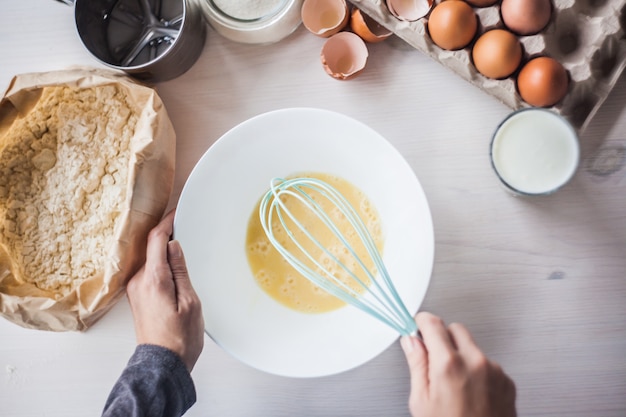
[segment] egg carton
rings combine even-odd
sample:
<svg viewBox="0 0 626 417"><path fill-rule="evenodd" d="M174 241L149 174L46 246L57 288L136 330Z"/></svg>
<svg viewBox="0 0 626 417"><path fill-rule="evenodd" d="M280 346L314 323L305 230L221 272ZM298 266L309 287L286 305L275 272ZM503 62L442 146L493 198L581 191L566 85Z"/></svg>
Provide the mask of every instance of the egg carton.
<svg viewBox="0 0 626 417"><path fill-rule="evenodd" d="M523 63L538 55L549 56L559 61L569 73L570 83L568 94L551 109L565 117L581 134L608 95L626 66L626 2L622 0L552 0L553 12L548 26L538 34L529 36L518 36L524 50ZM522 100L516 89L515 74L507 79L497 80L485 77L476 70L471 59L471 49L474 42L462 50L450 51L441 49L432 42L426 28L428 16L413 22L400 20L390 13L384 0L350 0L354 5L416 49L431 57L463 78L493 96L512 109L531 107ZM478 32L474 39L487 30L505 27L501 19L499 4L474 10L479 20Z"/></svg>

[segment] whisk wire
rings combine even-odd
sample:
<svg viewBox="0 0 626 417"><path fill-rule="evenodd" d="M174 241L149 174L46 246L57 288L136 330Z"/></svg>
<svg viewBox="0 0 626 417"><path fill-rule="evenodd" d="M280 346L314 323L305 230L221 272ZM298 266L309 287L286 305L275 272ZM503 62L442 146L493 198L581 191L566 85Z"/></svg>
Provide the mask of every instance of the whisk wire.
<svg viewBox="0 0 626 417"><path fill-rule="evenodd" d="M270 189L262 199L259 210L261 224L270 242L283 257L303 276L324 290L345 302L362 310L391 327L403 335L416 334L417 328L412 317L404 305L393 284L374 241L363 221L354 208L341 193L325 182L314 178L302 178L288 179L274 178L270 184ZM369 282L365 282L349 267L322 244L288 207L282 197L288 196L295 198L320 220L346 248ZM352 227L373 262L375 270L381 278L382 284L368 268L336 224L322 206L306 191L313 191L336 207ZM333 273L305 248L292 230L294 226L298 230L336 265L348 275L351 280L364 290L364 295L358 292ZM277 219L291 241L310 264L298 257L277 240L273 232L274 212ZM287 219L293 224L291 228ZM311 264L318 270L312 269Z"/></svg>
<svg viewBox="0 0 626 417"><path fill-rule="evenodd" d="M376 269L381 271L381 275L388 289L395 292L384 264L374 241L363 221L354 208L341 193L329 186L325 186L316 180L310 180L309 184L301 180L305 186L321 194L336 204L340 209L356 232L360 240L364 245L368 253L374 262ZM388 294L375 278L354 250L345 237L323 209L308 194L304 193L309 200L314 204L316 216L325 218L325 223L336 235L344 246L348 249L363 271L368 275L369 282L378 290L369 292L380 304L384 301L379 297L383 295L387 307L391 307L397 319L402 319L404 313L399 309L403 304L397 302L399 298L391 299ZM356 281L360 284L362 288L367 290L368 286L360 279L343 263L333 256L334 260ZM371 308L380 312L379 308L374 304L367 304ZM324 249L318 241L314 241L323 251ZM300 186L293 187L300 190Z"/></svg>
<svg viewBox="0 0 626 417"><path fill-rule="evenodd" d="M294 234L288 226L283 213L284 212L287 216L308 238L312 242L320 249L326 252L326 248L320 243L296 217L283 202L280 198L272 200L272 204L278 204L281 210L269 210L268 225L272 225L273 213L276 212L281 225L287 234L303 255L328 276L334 276L331 272L304 248L300 241L295 238ZM308 265L290 252L287 251L282 244L274 239L272 234L270 234L270 240L273 245L278 248L280 253L302 274L306 276L315 273ZM315 209L313 212L319 218L329 220L319 205L307 194L306 197ZM339 279L332 284L339 286L351 296L355 297L360 295ZM332 253L328 252L327 256L331 257L347 273L352 274L352 271L340 261ZM301 195L294 193L289 190L283 190L279 195L290 195L304 202ZM327 290L334 290L329 282L325 281L315 283ZM354 278L364 289L368 286L354 274ZM268 231L265 224L262 224L267 234ZM368 270L364 267L364 271L369 274Z"/></svg>
<svg viewBox="0 0 626 417"><path fill-rule="evenodd" d="M329 227L344 246L350 253L370 280L373 280L373 276L347 240L345 236L319 204L309 195L298 186L293 187L301 192L295 196L302 202L302 197L306 198L314 209L313 213ZM326 248L316 239L312 235L291 213L284 204L280 203L285 211L289 214L292 221L297 224L300 230L322 251L326 251ZM322 266L316 259L306 252L292 234L290 236L300 249L306 254L309 259L324 270L328 274L332 273ZM326 254L331 257L346 273L351 274L353 272L330 251ZM367 289L367 285L358 276L354 275L355 281L358 282L363 289ZM325 190L315 187L307 186L328 198ZM354 228L354 217L346 217Z"/></svg>

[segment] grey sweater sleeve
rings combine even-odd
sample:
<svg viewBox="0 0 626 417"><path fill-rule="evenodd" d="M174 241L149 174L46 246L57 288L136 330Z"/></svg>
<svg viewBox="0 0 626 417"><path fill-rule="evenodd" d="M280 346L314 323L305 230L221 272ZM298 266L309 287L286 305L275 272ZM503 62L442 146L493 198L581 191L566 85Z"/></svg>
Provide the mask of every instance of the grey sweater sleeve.
<svg viewBox="0 0 626 417"><path fill-rule="evenodd" d="M188 371L179 356L166 348L154 345L138 345L122 374L114 386L106 402L102 417L180 417L196 402L196 394L194 384Z"/></svg>

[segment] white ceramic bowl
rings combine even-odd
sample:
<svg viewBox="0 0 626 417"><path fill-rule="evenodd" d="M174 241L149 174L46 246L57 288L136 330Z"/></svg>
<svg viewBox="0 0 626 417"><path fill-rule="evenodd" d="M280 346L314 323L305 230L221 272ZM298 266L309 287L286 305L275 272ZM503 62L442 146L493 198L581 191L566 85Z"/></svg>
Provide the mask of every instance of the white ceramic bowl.
<svg viewBox="0 0 626 417"><path fill-rule="evenodd" d="M311 377L335 374L361 365L384 351L399 336L393 330L355 307L347 306L332 312L320 314L304 314L280 305L260 288L253 277L246 258L245 243L248 221L256 204L267 189L273 177L282 177L304 172L322 172L340 176L364 191L379 211L385 238L383 259L398 292L411 313L416 312L426 293L433 265L434 241L431 216L423 190L409 165L389 142L366 125L338 113L318 109L296 108L275 111L257 116L230 130L209 149L196 165L182 191L175 219L175 238L181 242L193 284L202 300L206 331L222 348L248 365L273 374L295 377Z"/></svg>

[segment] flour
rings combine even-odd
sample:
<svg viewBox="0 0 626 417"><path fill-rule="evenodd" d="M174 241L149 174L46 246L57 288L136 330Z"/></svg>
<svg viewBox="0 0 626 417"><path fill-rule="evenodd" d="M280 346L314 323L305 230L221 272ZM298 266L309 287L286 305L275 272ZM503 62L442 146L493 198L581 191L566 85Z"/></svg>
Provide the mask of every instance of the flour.
<svg viewBox="0 0 626 417"><path fill-rule="evenodd" d="M242 20L252 20L261 18L272 14L280 8L285 2L285 0L213 0L214 4L223 12L231 17Z"/></svg>
<svg viewBox="0 0 626 417"><path fill-rule="evenodd" d="M37 104L27 116L16 120L11 127L0 139L0 244L14 262L13 274L21 281L29 282L60 297L64 296L86 279L102 273L110 244L114 236L115 226L124 206L130 156L130 139L134 134L137 117L130 109L125 93L113 85L92 88L46 87Z"/></svg>

